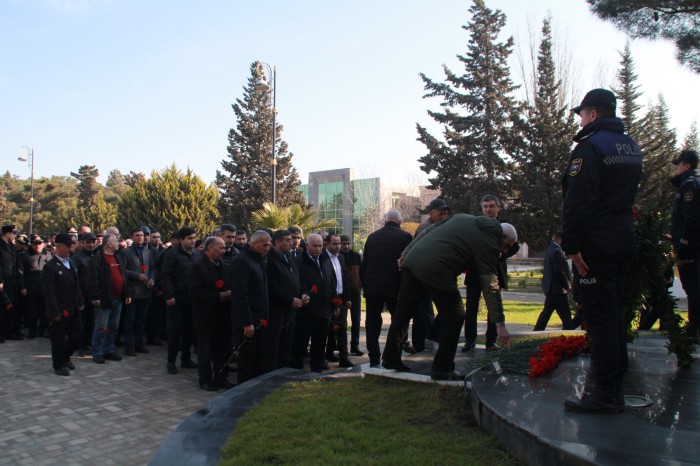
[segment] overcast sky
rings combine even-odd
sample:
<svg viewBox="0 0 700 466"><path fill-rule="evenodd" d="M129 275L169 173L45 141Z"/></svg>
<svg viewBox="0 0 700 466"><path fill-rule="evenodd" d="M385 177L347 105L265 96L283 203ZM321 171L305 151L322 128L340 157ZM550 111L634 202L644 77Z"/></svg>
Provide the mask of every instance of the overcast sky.
<svg viewBox="0 0 700 466"><path fill-rule="evenodd" d="M236 124L231 103L242 95L252 61L259 60L278 66L277 98L278 118L303 183L309 171L350 167L360 176L381 176L412 180L420 176L417 160L426 150L416 139L416 122L432 127L426 110L439 102L424 100L420 71L437 80L443 80L442 63L462 72L454 56L465 52L469 34L460 27L468 22L471 2L447 0L266 1L104 0L0 0L0 167L27 179L30 169L17 160L21 145L34 147L36 176L67 175L84 164L97 165L102 183L111 169L149 173L175 162L180 168L190 167L207 182L212 181L226 151L228 130ZM550 11L556 33L574 56L576 83L582 93L594 86L612 84L626 37L590 14L585 0L489 0L486 5L507 14L504 36L512 34L522 48L530 28L540 31L542 18ZM700 77L677 65L671 43L635 41L631 43L645 107L662 93L669 107L671 120L682 141L693 120L700 120Z"/></svg>

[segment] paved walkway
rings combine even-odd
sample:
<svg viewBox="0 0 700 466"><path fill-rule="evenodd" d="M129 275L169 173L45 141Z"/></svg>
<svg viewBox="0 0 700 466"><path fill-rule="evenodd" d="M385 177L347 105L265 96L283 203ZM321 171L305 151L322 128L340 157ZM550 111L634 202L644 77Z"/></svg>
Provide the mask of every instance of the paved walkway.
<svg viewBox="0 0 700 466"><path fill-rule="evenodd" d="M169 433L197 408L216 395L199 389L195 369L181 370L178 375L168 375L165 370L166 352L164 347L150 347L152 353L100 365L94 364L91 358L71 358L77 368L70 377L57 377L51 368L49 339L40 338L35 340L9 341L0 345L0 463L18 465L68 464L73 465L138 465L146 463Z"/></svg>
<svg viewBox="0 0 700 466"><path fill-rule="evenodd" d="M56 377L51 368L49 339L38 338L33 340L8 341L0 347L0 464L36 465L55 464L88 465L142 465L148 462L166 437L192 413L222 392L206 392L198 388L196 369L181 370L178 375L168 375L165 370L166 348L150 346L151 354L140 354L134 358L126 357L120 362L109 361L104 365L95 365L89 357L73 359L76 369L70 377ZM510 325L511 332L527 332L531 326ZM389 315L385 314L381 345L390 321ZM367 356L350 358L357 364L368 363ZM480 322L479 334L484 334L485 324ZM360 347L365 348L363 332Z"/></svg>

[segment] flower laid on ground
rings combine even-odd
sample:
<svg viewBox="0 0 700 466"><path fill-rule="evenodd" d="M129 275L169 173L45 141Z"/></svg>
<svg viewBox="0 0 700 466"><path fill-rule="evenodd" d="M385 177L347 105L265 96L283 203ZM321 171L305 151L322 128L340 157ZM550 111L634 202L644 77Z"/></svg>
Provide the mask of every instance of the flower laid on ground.
<svg viewBox="0 0 700 466"><path fill-rule="evenodd" d="M540 345L534 355L528 359L530 368L528 375L531 379L547 373L556 368L562 360L572 358L586 347L586 335L568 336L562 336L550 338L549 342Z"/></svg>

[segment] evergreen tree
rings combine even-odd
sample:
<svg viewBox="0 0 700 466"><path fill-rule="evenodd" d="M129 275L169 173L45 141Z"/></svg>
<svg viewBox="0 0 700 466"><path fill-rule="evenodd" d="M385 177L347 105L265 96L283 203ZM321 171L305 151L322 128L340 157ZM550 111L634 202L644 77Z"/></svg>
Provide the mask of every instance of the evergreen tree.
<svg viewBox="0 0 700 466"><path fill-rule="evenodd" d="M115 169L110 172L106 181L105 186L107 188L107 192L105 196L106 200L112 203L116 204L121 196L126 190L128 187L125 181L125 177L124 176L119 169Z"/></svg>
<svg viewBox="0 0 700 466"><path fill-rule="evenodd" d="M638 123L637 113L641 108L637 101L641 94L639 91L639 86L635 84L639 77L635 72L635 66L629 42L628 41L623 52L619 52L621 57L620 68L617 73L618 86L613 88L613 92L616 94L618 102L618 112L625 125L625 131L635 140L639 139L641 130Z"/></svg>
<svg viewBox="0 0 700 466"><path fill-rule="evenodd" d="M670 212L670 207L673 197L673 186L668 182L672 169L670 162L674 157L677 142L675 131L669 127L668 110L662 97L660 97L659 104L651 106L646 115L640 118L637 114L641 107L636 101L642 95L637 84L638 76L635 72L635 65L628 43L621 54L620 67L617 73L618 85L614 88L618 101L618 111L620 116L625 124L625 131L638 143L643 155L643 163L642 176L636 199L637 206L643 209L650 209L665 213Z"/></svg>
<svg viewBox="0 0 700 466"><path fill-rule="evenodd" d="M576 131L576 126L572 115L567 108L560 105L558 97L561 83L555 72L556 68L552 52L553 46L552 42L551 19L547 18L543 21L542 35L537 62L537 79L534 103L526 106L526 120L522 122L523 143L513 157L517 164L517 176L512 179L516 192L513 209L513 221L517 226L520 240L526 242L535 250L542 250L550 243L552 234L561 228L561 207L562 197L560 188L562 173L566 168L573 137Z"/></svg>
<svg viewBox="0 0 700 466"><path fill-rule="evenodd" d="M272 123L273 115L270 92L266 90L256 89L255 84L263 78L264 74L263 66L257 61L250 66L251 73L241 99L237 99L232 106L238 125L229 131L228 158L221 162L222 171L217 170L216 181L221 197L218 206L222 219L250 231L252 213L263 208L263 203L271 198L271 189ZM292 164L293 153L288 153L288 146L280 137L283 127L277 123L275 156L277 165L276 176L276 199L278 207L286 207L295 203L300 204L304 202L302 193L298 191L300 183L297 171Z"/></svg>
<svg viewBox="0 0 700 466"><path fill-rule="evenodd" d="M512 37L503 42L498 42L498 37L505 24L505 15L499 10L492 11L486 7L483 0L475 0L470 9L471 19L467 25L462 27L470 34L466 55L458 55L458 59L464 66L464 73L454 73L444 64L445 82L436 82L421 74L426 92L424 98L441 97L444 111L427 113L443 127L443 140L439 140L418 123L418 140L426 146L428 153L420 158L421 170L434 176L429 179L431 188L441 190L453 210L471 212L475 211L482 196L488 193L498 195L503 199L509 197L508 186L508 165L503 157L512 151L513 121L517 106L511 95L514 88L509 75L508 58L511 54L513 41Z"/></svg>
<svg viewBox="0 0 700 466"><path fill-rule="evenodd" d="M612 22L616 27L624 31L633 38L641 38L654 39L660 38L673 41L676 45L678 61L696 72L700 73L700 6L696 0L587 0L593 12L604 20Z"/></svg>
<svg viewBox="0 0 700 466"><path fill-rule="evenodd" d="M148 225L168 233L175 231L184 226L192 226L202 238L214 231L218 215L217 206L217 188L212 185L207 186L189 167L184 174L173 165L160 172L152 172L151 177L128 189L122 196L119 204L117 225L123 231L142 225Z"/></svg>
<svg viewBox="0 0 700 466"><path fill-rule="evenodd" d="M669 180L673 175L673 168L671 161L678 155L676 130L670 127L668 109L663 96L659 96L659 101L656 105L652 105L645 118L641 120L642 133L638 141L643 154L643 165L642 176L636 198L636 204L642 209L654 210L667 214L671 212L675 189Z"/></svg>
<svg viewBox="0 0 700 466"><path fill-rule="evenodd" d="M66 231L69 227L77 225L76 216L76 210L77 200L75 195L77 184L75 177L56 176L49 178L35 178L34 191L35 202L34 207L33 228L35 233L45 235L55 232ZM7 192L7 200L10 206L10 219L18 225L22 225L27 231L29 219L30 179L22 180L5 177L4 182L10 181L10 188Z"/></svg>
<svg viewBox="0 0 700 466"><path fill-rule="evenodd" d="M99 170L94 166L84 165L79 168L78 173L71 172L71 176L78 180L78 210L88 210L94 206L97 194L102 189L96 179L99 175Z"/></svg>
<svg viewBox="0 0 700 466"><path fill-rule="evenodd" d="M698 134L697 121L694 121L691 126L690 130L686 136L683 143L682 148L684 150L689 150L700 151L700 139Z"/></svg>
<svg viewBox="0 0 700 466"><path fill-rule="evenodd" d="M11 188L12 178L8 170L4 177L0 178L0 222L4 223L7 222L11 222L11 216L12 208L11 204L8 199L8 195Z"/></svg>
<svg viewBox="0 0 700 466"><path fill-rule="evenodd" d="M124 182L126 186L133 188L138 184L146 180L144 173L131 171L126 175L124 177Z"/></svg>

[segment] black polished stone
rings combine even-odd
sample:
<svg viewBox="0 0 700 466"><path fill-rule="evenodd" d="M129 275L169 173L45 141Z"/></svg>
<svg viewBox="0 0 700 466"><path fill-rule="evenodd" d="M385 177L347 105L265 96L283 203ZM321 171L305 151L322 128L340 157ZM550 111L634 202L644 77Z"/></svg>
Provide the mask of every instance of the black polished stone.
<svg viewBox="0 0 700 466"><path fill-rule="evenodd" d="M589 358L583 355L564 362L552 372L535 379L520 375L477 373L472 380L471 402L475 415L483 428L493 433L519 458L526 464L561 464L644 465L700 464L700 369L697 362L689 369L677 369L675 356L666 354L665 340L657 336L645 335L629 346L630 364L624 379L625 394L647 397L654 403L648 408L626 408L625 412L616 415L588 414L565 411L563 405L565 398L579 395L586 381Z"/></svg>

